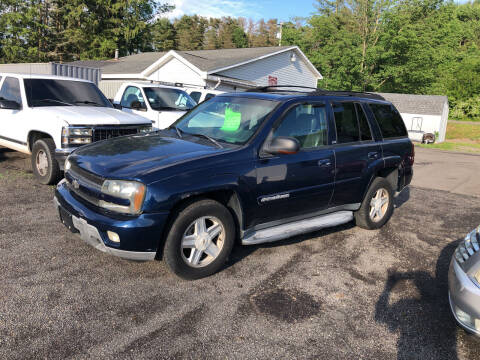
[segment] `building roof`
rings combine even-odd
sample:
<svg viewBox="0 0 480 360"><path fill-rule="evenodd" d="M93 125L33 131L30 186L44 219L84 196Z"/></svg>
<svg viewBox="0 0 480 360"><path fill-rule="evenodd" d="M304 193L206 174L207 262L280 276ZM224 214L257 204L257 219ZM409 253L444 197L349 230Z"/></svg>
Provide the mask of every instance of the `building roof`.
<svg viewBox="0 0 480 360"><path fill-rule="evenodd" d="M393 93L377 93L387 100L394 104L400 113L427 115L442 115L444 104L449 102L447 96L429 95L399 94Z"/></svg>
<svg viewBox="0 0 480 360"><path fill-rule="evenodd" d="M144 53L136 54L120 58L117 60L113 59L109 60L85 60L75 61L71 63L80 66L99 68L101 68L103 74L125 74L140 73L166 54L166 52L146 52Z"/></svg>
<svg viewBox="0 0 480 360"><path fill-rule="evenodd" d="M297 46L282 46L280 47L268 47L246 48L207 50L201 50L183 51L175 50L173 51L203 72L209 72L240 65L257 59L290 49L297 49ZM166 52L147 52L123 57L116 60L115 59L100 61L91 60L83 61L76 61L71 64L81 66L101 68L103 74L139 74L167 54Z"/></svg>

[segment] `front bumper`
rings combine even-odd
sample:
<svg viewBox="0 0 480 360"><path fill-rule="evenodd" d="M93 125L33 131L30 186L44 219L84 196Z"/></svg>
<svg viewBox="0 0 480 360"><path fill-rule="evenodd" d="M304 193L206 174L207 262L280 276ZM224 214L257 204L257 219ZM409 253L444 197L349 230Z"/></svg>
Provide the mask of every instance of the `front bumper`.
<svg viewBox="0 0 480 360"><path fill-rule="evenodd" d="M61 181L58 185L55 193L54 202L59 214L62 223L71 231L78 234L88 244L99 250L125 259L145 261L154 259L156 254L167 219L169 213L144 214L134 217L118 218L114 218L98 213L75 197L67 188L65 181ZM107 231L111 231L117 233L121 241L117 243L110 240L107 235Z"/></svg>
<svg viewBox="0 0 480 360"><path fill-rule="evenodd" d="M468 276L454 258L453 258L450 264L448 277L449 289L449 299L452 312L459 325L467 331L476 335L480 336L480 289ZM472 319L467 322L465 319L465 315Z"/></svg>

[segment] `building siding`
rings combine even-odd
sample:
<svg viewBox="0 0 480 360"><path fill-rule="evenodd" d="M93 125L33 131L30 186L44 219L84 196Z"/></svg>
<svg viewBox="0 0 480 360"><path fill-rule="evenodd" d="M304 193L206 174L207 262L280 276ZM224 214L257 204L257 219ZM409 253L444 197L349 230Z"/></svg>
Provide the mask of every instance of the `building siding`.
<svg viewBox="0 0 480 360"><path fill-rule="evenodd" d="M88 80L93 82L98 85L101 78L101 70L97 68L90 68L68 64L48 63L20 63L18 64L0 64L0 72L23 74L30 74L53 75L68 77L79 79Z"/></svg>
<svg viewBox="0 0 480 360"><path fill-rule="evenodd" d="M205 86L205 82L198 73L177 59L173 58L166 63L157 70L148 76L148 79L158 81L174 83L182 83L192 85L201 86Z"/></svg>
<svg viewBox="0 0 480 360"><path fill-rule="evenodd" d="M220 75L252 81L260 86L264 86L268 85L268 76L278 77L278 85L295 85L313 87L317 87L317 80L314 73L308 67L302 58L297 53L295 62L290 61L292 51L282 53L231 69L217 73Z"/></svg>

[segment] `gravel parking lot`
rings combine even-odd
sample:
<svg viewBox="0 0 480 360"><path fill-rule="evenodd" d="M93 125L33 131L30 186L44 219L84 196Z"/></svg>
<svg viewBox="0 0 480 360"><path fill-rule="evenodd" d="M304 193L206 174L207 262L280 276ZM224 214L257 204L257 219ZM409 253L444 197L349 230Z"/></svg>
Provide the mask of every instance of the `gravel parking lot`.
<svg viewBox="0 0 480 360"><path fill-rule="evenodd" d="M381 230L368 232L350 224L268 245L237 247L224 270L209 278L193 282L185 282L169 274L162 262L135 263L112 257L95 250L67 231L59 222L52 203L53 188L36 184L29 169L29 160L23 155L0 147L0 333L0 359L124 358L293 359L407 359L480 359L480 341L457 328L450 313L447 296L447 272L450 259L457 242L480 222L480 198L451 191L439 190L442 179L455 176L455 164L437 171L432 179L423 167L433 166L445 158L444 153L417 149L416 182L396 199L396 209L392 220ZM480 156L456 155L464 168L480 163ZM472 172L470 181L479 189L480 181Z"/></svg>

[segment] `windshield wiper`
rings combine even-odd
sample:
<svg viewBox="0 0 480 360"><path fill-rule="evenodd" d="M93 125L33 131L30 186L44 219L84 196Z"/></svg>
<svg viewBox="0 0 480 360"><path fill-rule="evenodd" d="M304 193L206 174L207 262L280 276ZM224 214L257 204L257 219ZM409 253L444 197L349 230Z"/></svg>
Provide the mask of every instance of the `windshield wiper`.
<svg viewBox="0 0 480 360"><path fill-rule="evenodd" d="M76 101L73 103L78 104L84 104L93 105L101 107L105 106L103 105L93 101L85 100L81 100L83 101Z"/></svg>
<svg viewBox="0 0 480 360"><path fill-rule="evenodd" d="M223 149L223 146L217 141L211 137L207 135L203 134L193 133L188 133L188 134L193 136L202 137L207 139L213 143L218 147Z"/></svg>
<svg viewBox="0 0 480 360"><path fill-rule="evenodd" d="M176 108L178 107L164 106L158 106L156 107L151 107L155 110L174 110L181 111L184 109Z"/></svg>
<svg viewBox="0 0 480 360"><path fill-rule="evenodd" d="M74 106L74 104L70 103L55 99L36 99L35 101L36 103L40 102L40 103L44 102L51 103L58 103L63 104L69 106Z"/></svg>
<svg viewBox="0 0 480 360"><path fill-rule="evenodd" d="M175 129L177 133L179 138L183 138L182 133L183 131L179 128L176 126L173 125L168 128L171 129L171 128Z"/></svg>

